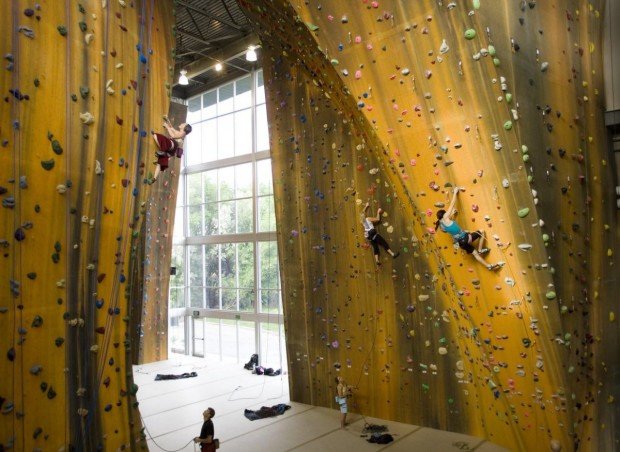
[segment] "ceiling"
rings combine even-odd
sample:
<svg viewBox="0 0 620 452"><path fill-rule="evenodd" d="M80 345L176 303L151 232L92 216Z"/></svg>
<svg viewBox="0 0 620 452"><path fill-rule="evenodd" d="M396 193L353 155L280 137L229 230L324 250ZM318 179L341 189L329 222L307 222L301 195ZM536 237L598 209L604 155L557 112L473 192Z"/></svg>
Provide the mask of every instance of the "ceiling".
<svg viewBox="0 0 620 452"><path fill-rule="evenodd" d="M258 44L258 40L254 38L249 23L235 0L176 0L176 73L182 69L187 69L190 82L188 86L174 85L172 96L183 99L223 83L231 79L239 77L250 71L260 63L260 51L258 62L251 63L245 60L244 52L248 44ZM222 61L224 67L222 71L216 72L213 67L217 61Z"/></svg>

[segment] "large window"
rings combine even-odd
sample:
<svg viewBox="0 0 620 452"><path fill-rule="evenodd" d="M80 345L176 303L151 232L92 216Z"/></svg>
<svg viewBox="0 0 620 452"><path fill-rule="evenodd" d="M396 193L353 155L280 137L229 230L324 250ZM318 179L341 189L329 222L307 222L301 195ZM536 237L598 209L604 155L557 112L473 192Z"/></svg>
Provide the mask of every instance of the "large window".
<svg viewBox="0 0 620 452"><path fill-rule="evenodd" d="M186 334L185 351L200 356L213 353L224 359L247 360L252 353L263 354L271 367L282 366L277 362L272 362L276 355L281 356L283 335L281 295L271 165L262 70L257 71L188 100L188 121L194 130L187 138L184 165L176 211L170 292L170 315L185 317L185 329L177 328L177 335ZM176 347L183 343L176 337Z"/></svg>

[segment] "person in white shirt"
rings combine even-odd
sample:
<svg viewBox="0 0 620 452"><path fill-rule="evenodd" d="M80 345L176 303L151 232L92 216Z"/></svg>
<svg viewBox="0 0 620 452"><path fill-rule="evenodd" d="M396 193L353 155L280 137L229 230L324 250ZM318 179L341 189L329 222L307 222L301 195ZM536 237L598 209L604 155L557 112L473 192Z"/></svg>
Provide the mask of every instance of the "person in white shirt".
<svg viewBox="0 0 620 452"><path fill-rule="evenodd" d="M380 250L379 246L383 247L389 255L390 254L394 259L401 253L397 252L396 253L391 250L389 245L386 241L377 231L375 225L379 223L381 215L383 211L379 206L375 217L369 216L365 216L371 204L367 203L361 216L362 224L364 228L364 235L372 247L377 268L381 266L380 259L379 261Z"/></svg>

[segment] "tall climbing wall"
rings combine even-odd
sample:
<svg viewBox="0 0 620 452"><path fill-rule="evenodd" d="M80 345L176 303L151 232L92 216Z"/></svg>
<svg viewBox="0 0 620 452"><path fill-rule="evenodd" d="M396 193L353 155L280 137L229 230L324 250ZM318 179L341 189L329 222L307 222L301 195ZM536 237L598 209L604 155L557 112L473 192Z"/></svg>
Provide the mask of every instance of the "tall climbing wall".
<svg viewBox="0 0 620 452"><path fill-rule="evenodd" d="M512 450L580 449L609 450L618 445L618 330L616 321L618 272L614 265L620 231L613 203L613 186L602 119L600 32L601 1L349 1L297 1L240 1L262 39L273 162L273 171L292 400L333 407L336 374L355 386L352 411L485 437ZM456 186L465 188L459 195L457 222L469 230L484 230L489 240L488 262L500 262L501 268L493 273L454 246L448 235L434 230L435 211L448 205ZM385 210L378 230L401 256L394 260L383 252L381 269L376 268L359 218L366 201Z"/></svg>
<svg viewBox="0 0 620 452"><path fill-rule="evenodd" d="M131 372L132 343L129 332L140 327L129 323L133 309L141 309L140 304L130 304L127 295L142 280L129 280L130 265L141 265L132 254L143 240L141 207L149 200L151 187L144 183L152 166L154 144L148 131L160 128L162 114L168 111L173 41L172 2L149 0L20 1L8 0L0 3L0 53L4 59L0 79L3 106L0 110L0 242L3 254L0 269L0 449L29 450L115 450L142 447L141 426Z"/></svg>

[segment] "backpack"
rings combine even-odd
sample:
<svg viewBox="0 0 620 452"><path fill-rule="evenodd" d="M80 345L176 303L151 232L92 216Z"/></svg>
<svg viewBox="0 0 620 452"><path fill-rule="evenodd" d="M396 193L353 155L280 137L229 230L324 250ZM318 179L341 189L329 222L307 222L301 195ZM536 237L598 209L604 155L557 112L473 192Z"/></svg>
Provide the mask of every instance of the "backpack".
<svg viewBox="0 0 620 452"><path fill-rule="evenodd" d="M387 444L393 441L394 439L391 434L387 433L383 434L375 433L373 433L370 439L366 441L370 443L383 444Z"/></svg>

